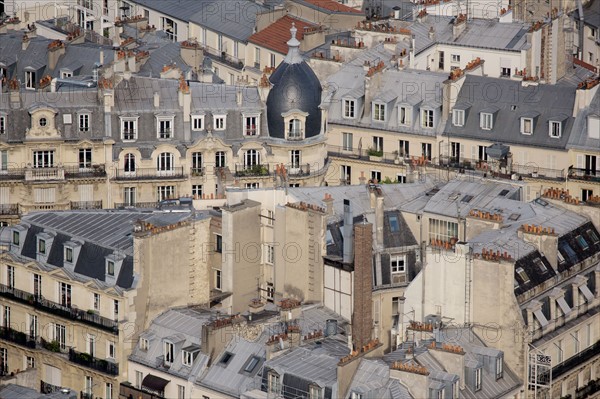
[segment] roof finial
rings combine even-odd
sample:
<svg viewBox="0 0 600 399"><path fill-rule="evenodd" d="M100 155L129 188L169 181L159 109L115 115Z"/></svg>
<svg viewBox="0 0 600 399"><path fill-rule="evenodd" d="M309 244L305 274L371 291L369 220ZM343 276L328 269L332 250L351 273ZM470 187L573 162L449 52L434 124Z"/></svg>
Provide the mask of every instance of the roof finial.
<svg viewBox="0 0 600 399"><path fill-rule="evenodd" d="M292 22L292 26L290 30L291 34L291 39L287 42L288 48L288 53L284 61L285 62L290 64L299 63L303 61L300 55L299 51L299 47L301 43L299 41L296 37L297 32L297 28L295 26L295 22Z"/></svg>

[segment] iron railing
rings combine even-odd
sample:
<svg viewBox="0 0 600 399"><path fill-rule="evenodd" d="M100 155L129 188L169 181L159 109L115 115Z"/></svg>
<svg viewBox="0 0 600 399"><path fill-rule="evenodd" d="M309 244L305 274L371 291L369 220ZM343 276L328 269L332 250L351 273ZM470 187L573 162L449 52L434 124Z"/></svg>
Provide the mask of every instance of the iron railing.
<svg viewBox="0 0 600 399"><path fill-rule="evenodd" d="M181 179L185 178L184 169L183 167L175 167L169 170L159 170L152 168L137 168L133 171L127 171L120 169L116 170L115 180L166 180Z"/></svg>
<svg viewBox="0 0 600 399"><path fill-rule="evenodd" d="M600 351L600 341L597 341L596 343L583 350L577 354L562 362L558 364L552 368L552 377L555 379L560 376L566 372L573 370L578 366L588 361L596 356Z"/></svg>
<svg viewBox="0 0 600 399"><path fill-rule="evenodd" d="M270 176L269 165L267 164L259 164L251 165L239 164L235 164L235 173L236 177L257 176Z"/></svg>
<svg viewBox="0 0 600 399"><path fill-rule="evenodd" d="M40 392L46 394L51 394L59 391L63 388L60 386L54 385L41 380L40 388Z"/></svg>
<svg viewBox="0 0 600 399"><path fill-rule="evenodd" d="M114 203L114 207L117 208L125 208L129 207L138 208L156 208L158 204L157 202L130 202L126 203Z"/></svg>
<svg viewBox="0 0 600 399"><path fill-rule="evenodd" d="M4 285L0 283L0 296L29 304L40 310L68 319L75 320L112 332L114 334L118 334L118 322L108 318L82 310L62 305L46 299L41 296L35 296L28 292Z"/></svg>
<svg viewBox="0 0 600 399"><path fill-rule="evenodd" d="M0 205L0 215L19 215L20 213L19 204L4 204Z"/></svg>
<svg viewBox="0 0 600 399"><path fill-rule="evenodd" d="M569 179L581 180L599 183L600 181L600 171L597 171L589 169L573 168L569 168L568 175Z"/></svg>
<svg viewBox="0 0 600 399"><path fill-rule="evenodd" d="M205 172L205 168L203 167L194 167L190 168L190 175L193 177L204 176Z"/></svg>
<svg viewBox="0 0 600 399"><path fill-rule="evenodd" d="M36 347L36 341L24 333L7 327L0 327L0 339L12 342L17 344L28 348L35 349Z"/></svg>
<svg viewBox="0 0 600 399"><path fill-rule="evenodd" d="M107 176L105 166L100 164L90 166L86 167L70 166L65 167L65 176L67 179L78 178L101 178Z"/></svg>
<svg viewBox="0 0 600 399"><path fill-rule="evenodd" d="M132 397L134 398L149 399L163 399L163 397L153 393L148 392L140 388L137 388L127 382L125 382L120 384L119 395L124 398L128 398Z"/></svg>
<svg viewBox="0 0 600 399"><path fill-rule="evenodd" d="M119 371L118 364L110 362L106 360L97 358L87 353L79 352L71 348L69 351L69 361L82 366L111 375L118 375Z"/></svg>
<svg viewBox="0 0 600 399"><path fill-rule="evenodd" d="M70 206L72 210L76 210L97 209L102 209L102 200L98 200L100 201L72 201L70 202Z"/></svg>

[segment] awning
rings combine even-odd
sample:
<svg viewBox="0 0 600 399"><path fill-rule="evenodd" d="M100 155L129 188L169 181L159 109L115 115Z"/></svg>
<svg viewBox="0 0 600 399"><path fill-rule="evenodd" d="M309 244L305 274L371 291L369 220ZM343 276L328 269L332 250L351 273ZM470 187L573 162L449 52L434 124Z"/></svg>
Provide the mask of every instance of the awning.
<svg viewBox="0 0 600 399"><path fill-rule="evenodd" d="M146 388L153 391L159 392L163 392L165 387L170 381L154 375L149 374L142 380L142 387Z"/></svg>
<svg viewBox="0 0 600 399"><path fill-rule="evenodd" d="M566 301L564 297L561 297L557 299L557 302L563 313L564 314L566 315L571 312L571 310Z"/></svg>
<svg viewBox="0 0 600 399"><path fill-rule="evenodd" d="M549 324L541 309L539 309L533 312L533 313L540 323L542 327L544 327Z"/></svg>
<svg viewBox="0 0 600 399"><path fill-rule="evenodd" d="M584 296L586 298L587 302L591 302L594 298L594 296L590 290L587 285L583 284L584 285L580 285L579 288L581 292Z"/></svg>

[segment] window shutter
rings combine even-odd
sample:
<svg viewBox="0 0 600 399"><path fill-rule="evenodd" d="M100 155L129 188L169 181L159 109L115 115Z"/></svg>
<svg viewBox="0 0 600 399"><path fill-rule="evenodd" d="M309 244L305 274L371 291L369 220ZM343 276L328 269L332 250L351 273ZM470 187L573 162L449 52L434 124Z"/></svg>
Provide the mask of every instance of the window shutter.
<svg viewBox="0 0 600 399"><path fill-rule="evenodd" d="M93 187L92 183L87 185L79 185L78 190L80 194L80 201L85 202L89 201L93 201Z"/></svg>
<svg viewBox="0 0 600 399"><path fill-rule="evenodd" d="M465 146L464 144L460 144L460 158L462 159L466 158L465 155L466 155L465 152Z"/></svg>
<svg viewBox="0 0 600 399"><path fill-rule="evenodd" d="M477 160L478 158L478 146L474 145L472 145L471 148L471 159L473 160Z"/></svg>

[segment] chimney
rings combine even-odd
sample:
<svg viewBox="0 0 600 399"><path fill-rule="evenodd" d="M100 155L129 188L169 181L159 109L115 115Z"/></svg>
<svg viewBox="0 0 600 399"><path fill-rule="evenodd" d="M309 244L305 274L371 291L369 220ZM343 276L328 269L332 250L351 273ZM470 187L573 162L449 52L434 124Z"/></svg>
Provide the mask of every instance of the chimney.
<svg viewBox="0 0 600 399"><path fill-rule="evenodd" d="M536 247L540 253L544 255L554 270L558 273L558 259L557 255L558 249L558 234L556 234L555 229L536 225L523 224L517 233L520 238Z"/></svg>
<svg viewBox="0 0 600 399"><path fill-rule="evenodd" d="M158 92L154 92L153 101L155 109L160 107L160 96Z"/></svg>
<svg viewBox="0 0 600 399"><path fill-rule="evenodd" d="M354 302L352 318L352 333L354 349L361 348L371 341L373 324L372 315L372 255L373 225L365 222L354 225L355 244L353 288L354 298Z"/></svg>
<svg viewBox="0 0 600 399"><path fill-rule="evenodd" d="M243 95L242 90L239 86L236 91L236 102L237 106L241 107L243 102Z"/></svg>
<svg viewBox="0 0 600 399"><path fill-rule="evenodd" d="M344 199L344 215L343 238L343 263L351 263L353 256L353 220L352 207L349 199Z"/></svg>
<svg viewBox="0 0 600 399"><path fill-rule="evenodd" d="M467 23L466 25L466 21L467 17L466 14L460 14L455 18L453 26L453 39L457 39L460 34L465 30Z"/></svg>
<svg viewBox="0 0 600 399"><path fill-rule="evenodd" d="M186 64L192 67L192 69L196 71L201 71L204 60L204 52L202 48L198 42L191 40L181 42L180 47L180 55Z"/></svg>
<svg viewBox="0 0 600 399"><path fill-rule="evenodd" d="M465 81L466 74L463 73L462 75L455 79L450 78L443 82L442 93L442 115L449 115L456 102L459 93Z"/></svg>
<svg viewBox="0 0 600 399"><path fill-rule="evenodd" d="M22 51L28 50L27 49L31 40L27 34L25 34L22 39Z"/></svg>
<svg viewBox="0 0 600 399"><path fill-rule="evenodd" d="M100 50L99 55L99 62L100 66L104 66L104 51L102 50Z"/></svg>
<svg viewBox="0 0 600 399"><path fill-rule="evenodd" d="M430 40L435 41L436 34L435 30L433 26L431 26L429 30L428 35Z"/></svg>
<svg viewBox="0 0 600 399"><path fill-rule="evenodd" d="M54 70L58 62L60 57L65 53L65 47L64 43L60 40L55 40L48 45L48 66L50 70Z"/></svg>
<svg viewBox="0 0 600 399"><path fill-rule="evenodd" d="M333 199L331 195L332 194L325 193L325 196L323 200L326 206L326 212L327 216L333 216L334 211L333 208Z"/></svg>

